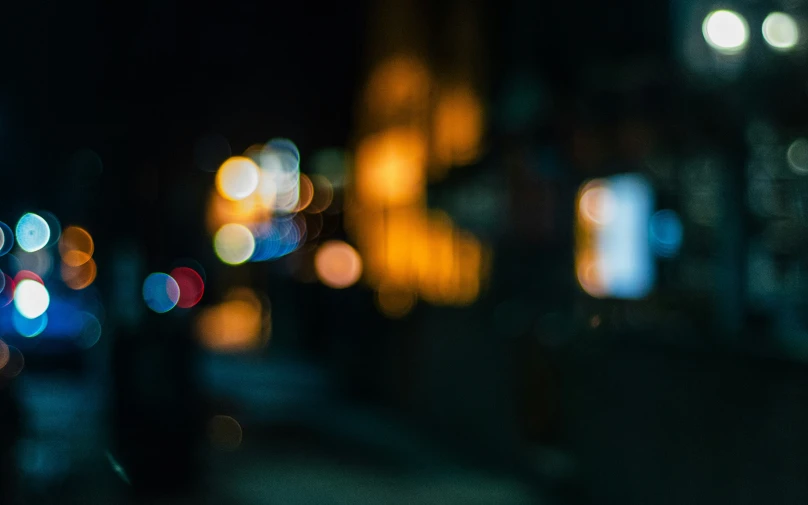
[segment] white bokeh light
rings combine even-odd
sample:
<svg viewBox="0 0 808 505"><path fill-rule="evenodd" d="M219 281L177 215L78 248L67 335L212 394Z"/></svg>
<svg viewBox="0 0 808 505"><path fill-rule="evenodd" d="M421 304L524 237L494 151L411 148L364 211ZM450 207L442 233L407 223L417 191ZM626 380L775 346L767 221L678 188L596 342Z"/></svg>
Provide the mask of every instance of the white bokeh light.
<svg viewBox="0 0 808 505"><path fill-rule="evenodd" d="M214 237L214 248L217 255L222 262L231 265L237 265L245 262L249 260L255 250L255 238L251 231L245 226L231 223L225 225L219 229Z"/></svg>
<svg viewBox="0 0 808 505"><path fill-rule="evenodd" d="M46 246L50 240L51 234L50 228L47 222L41 216L31 213L27 213L21 217L17 224L16 229L17 241L21 249L27 252L34 252L39 250Z"/></svg>
<svg viewBox="0 0 808 505"><path fill-rule="evenodd" d="M224 198L231 200L241 200L248 197L257 189L259 182L259 168L251 159L240 156L230 158L224 162L217 173L216 180L216 185L219 192Z"/></svg>
<svg viewBox="0 0 808 505"><path fill-rule="evenodd" d="M794 18L787 14L780 12L771 12L765 19L762 26L762 31L764 39L770 46L776 49L784 51L794 48L797 44L799 40L799 28Z"/></svg>
<svg viewBox="0 0 808 505"><path fill-rule="evenodd" d="M17 311L24 317L28 319L34 319L42 315L49 308L50 299L48 291L46 287L37 281L29 279L23 279L16 287L14 294L14 304Z"/></svg>
<svg viewBox="0 0 808 505"><path fill-rule="evenodd" d="M744 49L749 39L749 32L748 25L744 18L739 14L735 12L727 10L719 10L711 13L706 17L703 23L702 29L705 40L709 45L717 51L726 54L734 54L739 52Z"/></svg>

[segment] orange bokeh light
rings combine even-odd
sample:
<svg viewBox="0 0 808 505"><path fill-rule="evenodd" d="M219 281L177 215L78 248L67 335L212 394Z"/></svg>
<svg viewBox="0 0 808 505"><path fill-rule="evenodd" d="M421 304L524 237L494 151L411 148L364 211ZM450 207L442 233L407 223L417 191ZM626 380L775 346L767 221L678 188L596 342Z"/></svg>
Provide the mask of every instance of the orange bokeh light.
<svg viewBox="0 0 808 505"><path fill-rule="evenodd" d="M594 297L601 297L605 295L601 271L598 262L598 258L596 253L590 249L584 248L576 257L576 273L577 279L582 289L588 294Z"/></svg>
<svg viewBox="0 0 808 505"><path fill-rule="evenodd" d="M613 219L615 202L613 193L609 188L604 185L602 181L594 180L584 186L580 193L578 204L579 214L582 224L587 225L601 226L607 224Z"/></svg>
<svg viewBox="0 0 808 505"><path fill-rule="evenodd" d="M400 127L367 137L358 146L356 158L356 190L360 202L374 205L393 206L411 204L421 200L425 192L426 140L417 129Z"/></svg>
<svg viewBox="0 0 808 505"><path fill-rule="evenodd" d="M61 271L62 279L69 288L75 290L81 290L91 285L95 280L97 273L97 268L94 260L91 257L88 261L78 266L72 266L62 262Z"/></svg>
<svg viewBox="0 0 808 505"><path fill-rule="evenodd" d="M72 267L77 267L86 263L92 258L94 251L94 242L91 236L85 229L75 226L70 226L63 230L62 234L59 240L58 248L63 262Z"/></svg>
<svg viewBox="0 0 808 505"><path fill-rule="evenodd" d="M360 278L362 271L362 262L361 258L354 248L342 241L329 241L320 246L315 256L315 268L318 278L327 286L338 289L346 288L356 283Z"/></svg>
<svg viewBox="0 0 808 505"><path fill-rule="evenodd" d="M414 111L424 110L428 103L431 86L431 78L425 66L415 57L400 55L392 58L376 67L370 79L365 93L369 110L377 117L383 119L391 119L405 110Z"/></svg>
<svg viewBox="0 0 808 505"><path fill-rule="evenodd" d="M433 147L436 161L440 167L444 167L466 165L475 161L479 155L483 126L483 108L477 94L467 85L460 85L448 89L441 94L433 115L434 127Z"/></svg>
<svg viewBox="0 0 808 505"><path fill-rule="evenodd" d="M411 312L417 301L417 296L411 291L398 289L394 287L380 286L376 294L375 301L377 307L381 313L390 318L397 319L405 316Z"/></svg>
<svg viewBox="0 0 808 505"><path fill-rule="evenodd" d="M264 340L262 330L267 323L261 302L253 290L245 288L237 288L230 292L222 303L205 309L200 313L196 323L196 333L202 344L209 349L222 352L239 352L251 350L260 347Z"/></svg>
<svg viewBox="0 0 808 505"><path fill-rule="evenodd" d="M320 213L325 211L332 203L334 196L334 192L332 184L326 177L319 175L314 175L310 177L310 179L313 185L313 197L311 203L305 210L309 213Z"/></svg>
<svg viewBox="0 0 808 505"><path fill-rule="evenodd" d="M307 209L313 201L315 189L311 179L305 174L299 174L299 195L298 204L294 212L300 212Z"/></svg>

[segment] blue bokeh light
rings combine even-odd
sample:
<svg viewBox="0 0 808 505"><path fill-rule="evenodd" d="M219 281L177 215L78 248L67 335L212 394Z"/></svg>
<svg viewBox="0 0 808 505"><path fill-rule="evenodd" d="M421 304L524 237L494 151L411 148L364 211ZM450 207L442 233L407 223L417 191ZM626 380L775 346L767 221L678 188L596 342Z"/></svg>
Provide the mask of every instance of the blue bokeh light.
<svg viewBox="0 0 808 505"><path fill-rule="evenodd" d="M31 213L27 213L21 217L17 224L16 229L17 242L22 250L29 252L33 252L43 248L48 244L51 236L50 228L47 222L41 216Z"/></svg>
<svg viewBox="0 0 808 505"><path fill-rule="evenodd" d="M656 212L651 218L649 230L652 246L655 253L659 256L669 258L673 257L677 255L681 247L683 239L683 227L677 212L667 209Z"/></svg>
<svg viewBox="0 0 808 505"><path fill-rule="evenodd" d="M164 313L169 311L175 307L179 301L180 293L179 286L175 280L166 273L151 273L145 280L143 284L143 297L146 304L153 311L159 313Z"/></svg>
<svg viewBox="0 0 808 505"><path fill-rule="evenodd" d="M31 338L38 336L47 329L48 321L48 317L47 313L43 313L37 317L29 319L17 311L13 311L12 316L12 324L17 332L24 337Z"/></svg>
<svg viewBox="0 0 808 505"><path fill-rule="evenodd" d="M299 227L295 220L289 217L283 218L275 218L272 222L260 226L255 232L256 248L250 260L254 262L273 260L287 255L296 250L305 239L305 234L301 232Z"/></svg>
<svg viewBox="0 0 808 505"><path fill-rule="evenodd" d="M100 321L92 314L88 312L80 312L81 326L79 331L75 335L75 342L77 346L84 349L88 349L95 345L100 340L102 333L102 327Z"/></svg>

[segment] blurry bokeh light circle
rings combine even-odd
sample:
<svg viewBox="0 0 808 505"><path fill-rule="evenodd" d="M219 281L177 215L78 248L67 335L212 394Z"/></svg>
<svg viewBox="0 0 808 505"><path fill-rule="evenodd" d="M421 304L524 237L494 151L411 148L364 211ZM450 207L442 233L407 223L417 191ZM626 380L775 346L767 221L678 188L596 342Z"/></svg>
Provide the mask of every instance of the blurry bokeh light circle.
<svg viewBox="0 0 808 505"><path fill-rule="evenodd" d="M25 361L22 352L14 346L8 346L9 355L5 366L0 371L0 375L9 378L16 377L23 370Z"/></svg>
<svg viewBox="0 0 808 505"><path fill-rule="evenodd" d="M31 213L27 213L21 217L16 226L16 232L17 242L22 250L29 252L34 252L46 246L50 240L51 232L48 223L41 216Z"/></svg>
<svg viewBox="0 0 808 505"><path fill-rule="evenodd" d="M219 169L216 176L216 186L220 195L229 200L241 200L248 197L255 191L258 186L259 180L259 169L255 162L246 157L239 156L232 157L225 161Z"/></svg>
<svg viewBox="0 0 808 505"><path fill-rule="evenodd" d="M791 169L796 173L800 175L808 174L808 139L803 138L799 138L790 145L787 151L787 161Z"/></svg>
<svg viewBox="0 0 808 505"><path fill-rule="evenodd" d="M14 283L18 285L24 280L32 280L44 285L44 282L41 277L34 272L27 270L21 270L14 276Z"/></svg>
<svg viewBox="0 0 808 505"><path fill-rule="evenodd" d="M51 273L53 265L53 258L49 250L45 249L41 249L38 251L31 253L20 254L18 258L21 268L32 272L41 278L47 278Z"/></svg>
<svg viewBox="0 0 808 505"><path fill-rule="evenodd" d="M298 148L291 140L283 138L274 138L267 143L262 154L277 157L276 160L280 162L282 171L288 173L299 171L300 159L300 154Z"/></svg>
<svg viewBox="0 0 808 505"><path fill-rule="evenodd" d="M147 306L155 312L160 313L168 312L176 306L179 300L180 294L179 284L173 278L166 273L151 273L144 281L142 291L144 300Z"/></svg>
<svg viewBox="0 0 808 505"><path fill-rule="evenodd" d="M81 329L75 340L77 346L84 349L88 349L95 345L100 339L102 332L101 324L96 316L88 312L81 312L82 324Z"/></svg>
<svg viewBox="0 0 808 505"><path fill-rule="evenodd" d="M346 288L356 283L360 278L362 271L362 260L356 250L347 243L340 241L329 241L320 246L315 255L315 268L318 278L327 286L338 289Z"/></svg>
<svg viewBox="0 0 808 505"><path fill-rule="evenodd" d="M17 332L22 336L28 338L32 338L37 336L44 332L48 324L48 317L47 313L44 313L35 318L28 318L15 311L12 315L12 324Z"/></svg>
<svg viewBox="0 0 808 505"><path fill-rule="evenodd" d="M183 267L189 268L199 275L202 280L203 284L207 281L206 272L204 268L201 263L194 259L190 258L184 258L177 260L172 263L172 270L176 268Z"/></svg>
<svg viewBox="0 0 808 505"><path fill-rule="evenodd" d="M0 340L0 371L5 367L9 360L10 354L9 348L7 344L2 340Z"/></svg>
<svg viewBox="0 0 808 505"><path fill-rule="evenodd" d="M3 288L0 292L0 308L8 306L12 301L14 296L15 284L13 280L10 276L6 274L2 274L4 278Z"/></svg>
<svg viewBox="0 0 808 505"><path fill-rule="evenodd" d="M403 317L409 313L415 305L417 298L414 293L405 289L401 289L381 287L376 294L375 300L378 309L386 316L390 318L397 319Z"/></svg>
<svg viewBox="0 0 808 505"><path fill-rule="evenodd" d="M97 274L96 262L92 258L88 261L78 266L71 266L63 262L61 268L61 273L63 281L70 289L79 290L86 288L94 282Z"/></svg>
<svg viewBox="0 0 808 505"><path fill-rule="evenodd" d="M763 39L772 47L779 50L787 50L796 46L799 40L799 28L794 18L787 14L780 12L771 12L765 19L762 26Z"/></svg>
<svg viewBox="0 0 808 505"><path fill-rule="evenodd" d="M80 266L87 262L92 258L94 251L94 242L91 236L85 229L75 226L65 228L59 241L59 250L63 262L69 266L76 267Z"/></svg>
<svg viewBox="0 0 808 505"><path fill-rule="evenodd" d="M333 200L333 187L329 180L325 177L320 175L314 175L310 177L314 190L312 201L306 209L306 212L311 213L320 213L326 210L331 204Z"/></svg>
<svg viewBox="0 0 808 505"><path fill-rule="evenodd" d="M719 52L727 54L731 54L739 52L746 46L749 36L748 24L742 16L735 12L727 10L720 10L710 13L705 19L702 26L703 35L707 43L713 48Z"/></svg>
<svg viewBox="0 0 808 505"><path fill-rule="evenodd" d="M237 265L245 262L251 258L255 249L255 238L250 230L246 227L239 224L231 223L223 226L218 230L214 238L214 248L217 255L223 263L233 265Z"/></svg>
<svg viewBox="0 0 808 505"><path fill-rule="evenodd" d="M2 239L0 239L0 257L6 254L13 248L14 242L14 237L10 226L5 223L0 221L0 236L2 236Z"/></svg>
<svg viewBox="0 0 808 505"><path fill-rule="evenodd" d="M177 267L170 272L170 276L177 282L179 289L179 298L176 306L183 308L190 308L196 305L202 298L204 291L204 282L202 278L194 269L187 267Z"/></svg>
<svg viewBox="0 0 808 505"><path fill-rule="evenodd" d="M299 193L296 212L300 212L308 208L312 202L314 195L314 187L310 178L305 174L300 174L299 183Z"/></svg>
<svg viewBox="0 0 808 505"><path fill-rule="evenodd" d="M240 445L242 441L242 429L239 423L233 417L222 415L217 415L212 417L208 425L208 435L212 446L217 449L228 451L236 450Z"/></svg>
<svg viewBox="0 0 808 505"><path fill-rule="evenodd" d="M264 319L268 314L268 308L265 314L261 301L253 290L246 288L235 288L227 294L223 302L215 306L205 308L200 314L196 326L198 337L204 346L209 349L222 352L241 352L257 348L262 342L262 329L266 324Z"/></svg>
<svg viewBox="0 0 808 505"><path fill-rule="evenodd" d="M657 254L664 257L671 257L677 254L681 246L683 237L683 227L680 219L675 211L667 209L658 211L652 216L650 224L650 234L652 241L652 246Z"/></svg>
<svg viewBox="0 0 808 505"><path fill-rule="evenodd" d="M17 284L14 293L14 302L16 310L24 317L30 319L34 319L45 313L50 303L50 297L48 291L42 283L29 279L24 279Z"/></svg>
<svg viewBox="0 0 808 505"><path fill-rule="evenodd" d="M584 188L579 201L579 212L582 219L586 222L592 223L600 226L608 224L614 217L616 203L611 190L599 181L593 181Z"/></svg>
<svg viewBox="0 0 808 505"><path fill-rule="evenodd" d="M62 231L61 223L57 217L52 213L47 211L43 211L39 214L45 221L49 228L50 234L49 239L46 246L50 246L57 243L59 241Z"/></svg>

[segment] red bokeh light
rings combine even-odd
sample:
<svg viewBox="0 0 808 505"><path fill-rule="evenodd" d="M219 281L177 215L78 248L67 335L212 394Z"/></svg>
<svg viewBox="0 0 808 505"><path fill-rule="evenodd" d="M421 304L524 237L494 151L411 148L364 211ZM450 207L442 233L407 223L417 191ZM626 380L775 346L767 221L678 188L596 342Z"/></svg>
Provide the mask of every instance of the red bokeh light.
<svg viewBox="0 0 808 505"><path fill-rule="evenodd" d="M190 308L196 305L201 299L204 293L204 282L201 276L194 269L187 267L177 267L170 272L170 276L176 281L179 287L180 291L179 299L176 305L181 308Z"/></svg>

